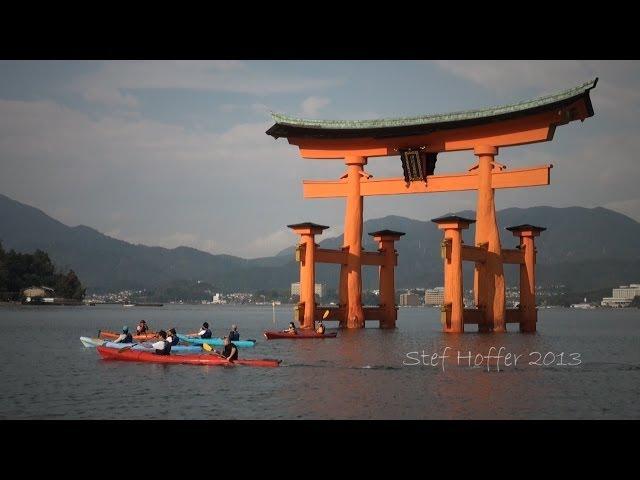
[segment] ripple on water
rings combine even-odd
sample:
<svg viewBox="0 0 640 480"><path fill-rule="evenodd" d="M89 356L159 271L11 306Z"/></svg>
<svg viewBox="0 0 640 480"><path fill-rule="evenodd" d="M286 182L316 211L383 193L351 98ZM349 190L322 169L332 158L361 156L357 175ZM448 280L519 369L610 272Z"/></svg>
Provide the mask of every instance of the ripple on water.
<svg viewBox="0 0 640 480"><path fill-rule="evenodd" d="M333 340L305 344L259 341L254 349L244 349L239 353L249 358L282 358L280 369L198 367L182 365L157 365L101 361L95 350L81 347L78 336L93 335L99 329L116 329L139 322L140 310L108 307L13 310L4 317L0 306L0 336L13 339L1 352L3 387L0 397L0 419L21 418L234 418L245 419L338 418L351 419L423 418L640 418L638 371L640 367L640 323L631 313L615 312L615 329L611 330L612 314L604 311L595 316L562 310L541 310L538 335L527 337L512 331L503 336L466 335L454 338L439 332L439 312L432 309L400 309L397 329L391 332L370 329L360 332L348 332ZM504 369L497 376L493 370L466 368L403 367L400 363L406 352L424 349L440 353L445 346L486 353L492 343L520 353L529 351L580 352L584 363L578 367L551 366ZM261 339L262 331L273 328L271 308L249 307L169 306L144 310L144 317L153 326L174 326L187 332L207 321L221 334L232 324L237 324L243 336ZM278 319L290 318L290 306L277 309Z"/></svg>

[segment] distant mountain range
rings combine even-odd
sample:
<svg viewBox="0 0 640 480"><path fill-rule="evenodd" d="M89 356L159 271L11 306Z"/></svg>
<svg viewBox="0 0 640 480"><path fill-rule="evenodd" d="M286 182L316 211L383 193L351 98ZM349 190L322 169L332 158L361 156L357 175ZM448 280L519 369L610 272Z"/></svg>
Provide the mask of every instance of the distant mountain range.
<svg viewBox="0 0 640 480"><path fill-rule="evenodd" d="M221 292L267 289L288 289L291 282L298 281L298 266L293 257L293 246L272 257L245 259L229 255L214 255L187 247L167 248L136 245L107 236L87 226L70 227L50 217L40 210L0 195L0 240L6 248L28 253L40 248L49 253L55 264L64 269L73 268L89 291L153 288L182 280L191 282L199 280L211 283ZM526 222L548 228L537 240L538 254L538 281L540 285L563 284L573 291L592 290L640 281L640 224L627 216L601 207L590 209L579 207L560 208L546 207L533 207L525 209L511 208L497 212L501 228ZM366 221L364 225L364 248L371 251L378 248L367 233L385 228L402 231L407 234L396 244L399 255L396 282L397 288L430 287L442 284L442 263L439 246L443 235L430 220L421 221L398 216L388 216ZM317 279L331 287L337 286L338 265L319 265ZM364 267L364 288L377 288L377 270L372 267ZM338 248L343 241L341 236L319 241L323 248ZM510 232L502 230L503 247L513 248L518 241ZM517 285L517 266L507 266L506 272L508 285ZM463 233L466 243L473 244L474 227ZM465 282L470 282L472 266L465 264ZM475 218L474 211L461 211L458 215Z"/></svg>

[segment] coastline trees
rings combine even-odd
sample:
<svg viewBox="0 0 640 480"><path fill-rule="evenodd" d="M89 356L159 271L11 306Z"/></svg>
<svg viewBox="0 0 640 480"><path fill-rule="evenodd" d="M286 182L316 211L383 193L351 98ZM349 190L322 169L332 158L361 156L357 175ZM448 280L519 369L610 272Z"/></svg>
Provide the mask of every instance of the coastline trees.
<svg viewBox="0 0 640 480"><path fill-rule="evenodd" d="M78 300L82 300L86 291L73 269L66 273L56 272L56 268L47 253L41 250L36 250L33 254L19 253L14 250L5 251L0 241L0 300L17 300L21 298L23 289L32 286L46 286L54 289L57 297Z"/></svg>

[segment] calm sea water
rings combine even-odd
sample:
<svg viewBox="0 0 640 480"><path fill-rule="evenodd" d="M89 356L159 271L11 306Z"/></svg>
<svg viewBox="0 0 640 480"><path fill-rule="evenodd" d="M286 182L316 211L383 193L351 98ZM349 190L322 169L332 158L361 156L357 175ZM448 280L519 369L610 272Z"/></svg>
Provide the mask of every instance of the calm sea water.
<svg viewBox="0 0 640 480"><path fill-rule="evenodd" d="M567 309L540 309L537 335L523 335L514 331L500 335L446 335L440 332L439 311L431 308L400 308L398 328L390 332L371 327L360 331L340 331L336 339L297 341L265 341L262 332L273 328L271 307L197 306L134 307L108 306L85 307L0 307L0 379L0 419L482 419L640 419L640 311L636 309L576 311ZM191 332L208 320L215 334L224 334L234 322L244 338L258 338L256 347L239 351L245 357L281 358L281 368L266 368L143 364L100 360L95 349L82 347L79 336L95 336L99 328L117 330L126 325L133 327L144 318L153 329L176 327L180 332ZM504 360L486 362L475 355L487 355L492 346L520 357L517 364L504 365ZM290 305L276 308L277 328L283 328L292 317ZM439 354L447 347L445 364L430 355ZM416 357L435 365L411 365ZM539 359L543 366L528 364ZM472 367L465 357L471 353Z"/></svg>

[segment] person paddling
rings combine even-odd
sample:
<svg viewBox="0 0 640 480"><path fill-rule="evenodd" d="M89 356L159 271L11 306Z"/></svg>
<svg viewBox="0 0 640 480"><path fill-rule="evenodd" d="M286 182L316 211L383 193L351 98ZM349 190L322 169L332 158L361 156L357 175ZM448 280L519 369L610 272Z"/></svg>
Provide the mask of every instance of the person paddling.
<svg viewBox="0 0 640 480"><path fill-rule="evenodd" d="M239 341L240 339L240 335L238 331L238 327L236 325L232 325L232 329L229 334L228 336L231 341Z"/></svg>
<svg viewBox="0 0 640 480"><path fill-rule="evenodd" d="M316 328L316 333L321 335L325 333L325 327L323 324L322 320L319 320L318 324Z"/></svg>
<svg viewBox="0 0 640 480"><path fill-rule="evenodd" d="M123 326L122 333L112 342L115 343L133 343L133 338L131 334L129 331L127 326Z"/></svg>
<svg viewBox="0 0 640 480"><path fill-rule="evenodd" d="M221 355L231 362L238 359L238 350L236 346L231 341L228 337L224 337L224 347L221 353Z"/></svg>
<svg viewBox="0 0 640 480"><path fill-rule="evenodd" d="M136 333L137 335L141 335L147 333L149 329L147 325L145 320L141 320L136 328Z"/></svg>
<svg viewBox="0 0 640 480"><path fill-rule="evenodd" d="M152 348L155 349L155 354L162 355L169 355L171 350L171 343L167 339L167 334L163 329L158 332L159 341L152 344Z"/></svg>
<svg viewBox="0 0 640 480"><path fill-rule="evenodd" d="M207 322L204 322L201 329L198 333L197 335L201 338L205 339L209 339L212 337L212 333Z"/></svg>
<svg viewBox="0 0 640 480"><path fill-rule="evenodd" d="M284 333L297 334L297 330L296 330L294 322L290 322L288 327L285 331L284 329Z"/></svg>
<svg viewBox="0 0 640 480"><path fill-rule="evenodd" d="M167 341L169 341L172 347L178 344L180 340L177 335L175 328L171 328L167 337Z"/></svg>

